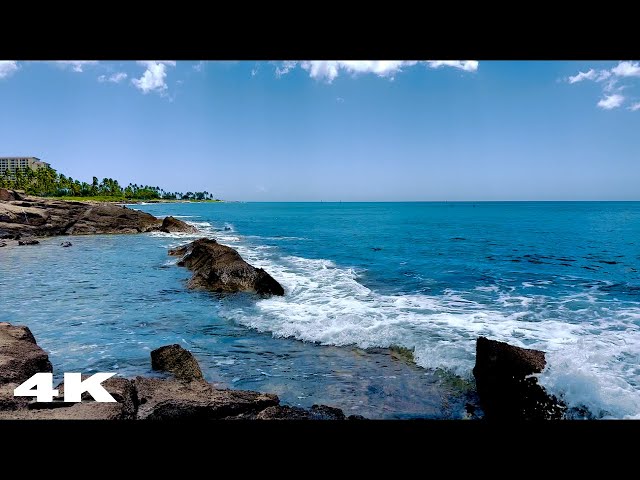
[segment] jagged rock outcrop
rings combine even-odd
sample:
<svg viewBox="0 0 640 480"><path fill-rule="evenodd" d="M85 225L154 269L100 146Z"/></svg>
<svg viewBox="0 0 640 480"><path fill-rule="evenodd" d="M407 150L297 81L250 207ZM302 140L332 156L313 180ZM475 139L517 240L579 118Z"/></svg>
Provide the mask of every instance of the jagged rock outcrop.
<svg viewBox="0 0 640 480"><path fill-rule="evenodd" d="M190 351L187 350L176 344L161 347L152 351L151 355L152 369L157 370L166 371L172 373L176 379L189 381L194 380L203 380L203 375L198 363Z"/></svg>
<svg viewBox="0 0 640 480"><path fill-rule="evenodd" d="M147 213L111 203L69 201L20 195L12 190L0 189L0 238L13 239L24 237L34 237L66 235L113 234L129 234L155 231L172 232L196 232L193 227L180 220L172 218L161 220Z"/></svg>
<svg viewBox="0 0 640 480"><path fill-rule="evenodd" d="M188 268L194 272L188 283L188 288L199 288L217 292L236 292L243 291L263 294L284 295L284 289L274 278L261 268L256 268L244 261L237 251L230 247L218 243L214 239L201 238L181 247L169 251L169 255L182 256L177 264Z"/></svg>
<svg viewBox="0 0 640 480"><path fill-rule="evenodd" d="M481 406L487 419L500 421L558 419L563 417L566 406L554 396L547 393L538 383L537 378L533 374L542 372L546 364L545 353L538 350L520 348L506 343L487 339L479 336L476 347L476 364L473 370Z"/></svg>

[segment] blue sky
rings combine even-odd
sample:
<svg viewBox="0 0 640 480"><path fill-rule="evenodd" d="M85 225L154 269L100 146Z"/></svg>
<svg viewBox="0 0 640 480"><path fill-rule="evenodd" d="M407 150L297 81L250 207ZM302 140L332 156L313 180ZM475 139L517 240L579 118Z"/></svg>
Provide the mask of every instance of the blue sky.
<svg viewBox="0 0 640 480"><path fill-rule="evenodd" d="M367 62L186 62L39 62L1 61L0 72L0 156L33 155L46 161L63 174L89 182L92 176L117 178L121 183L149 183L172 191L205 190L227 200L265 201L536 200L640 200L640 65L636 62L535 61Z"/></svg>

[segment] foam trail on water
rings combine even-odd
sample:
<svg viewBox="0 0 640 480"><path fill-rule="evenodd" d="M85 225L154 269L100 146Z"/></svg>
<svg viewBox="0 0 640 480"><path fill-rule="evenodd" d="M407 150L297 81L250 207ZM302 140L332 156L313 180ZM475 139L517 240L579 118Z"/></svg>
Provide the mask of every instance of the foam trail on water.
<svg viewBox="0 0 640 480"><path fill-rule="evenodd" d="M264 268L284 286L286 296L261 299L251 305L226 302L220 314L239 323L277 336L340 346L385 347L395 344L415 349L416 363L426 368L445 368L468 379L475 362L475 341L481 335L526 348L536 348L547 352L547 368L539 377L541 384L551 392L564 398L570 406L585 406L598 417L633 418L640 414L640 304L630 304L621 307L599 300L595 291L556 298L543 295L547 281L528 282L523 293L515 292L513 286L479 285L469 291L446 290L440 295L384 295L364 286L356 269L338 266L330 260L281 255L278 247L258 248L249 245L233 230L217 231L205 222L189 222L201 228L200 236L205 234L233 247L252 265ZM171 234L183 243L188 239Z"/></svg>

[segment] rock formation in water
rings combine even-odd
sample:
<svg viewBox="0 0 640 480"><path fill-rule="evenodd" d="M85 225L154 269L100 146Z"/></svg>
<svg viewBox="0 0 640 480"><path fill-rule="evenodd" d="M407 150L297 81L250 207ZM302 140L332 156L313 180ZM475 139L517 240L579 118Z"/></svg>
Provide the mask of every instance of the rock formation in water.
<svg viewBox="0 0 640 480"><path fill-rule="evenodd" d="M203 375L198 363L191 353L177 344L174 344L161 347L152 351L151 355L152 369L157 370L166 371L172 373L174 377L180 380L203 380Z"/></svg>
<svg viewBox="0 0 640 480"><path fill-rule="evenodd" d="M16 240L25 237L38 237L62 235L125 234L157 231L195 233L196 229L182 221L171 217L161 220L145 212L130 209L124 206L110 203L66 201L55 199L26 196L14 191L0 188L0 238Z"/></svg>
<svg viewBox="0 0 640 480"><path fill-rule="evenodd" d="M159 230L166 233L196 233L198 229L182 221L177 219L172 216L166 216L163 220Z"/></svg>
<svg viewBox="0 0 640 480"><path fill-rule="evenodd" d="M53 402L37 403L30 397L13 397L13 389L37 372L53 372L47 355L36 343L33 336L27 327L0 323L0 419L95 420L188 420L243 419L345 420L343 410L323 405L315 405L309 409L281 405L276 395L251 391L219 389L203 380L199 365L190 352L176 345L161 347L152 352L151 357L155 368L177 373L177 378L147 378L139 376L134 379L112 377L101 384L117 402L105 403L95 402L88 393L83 394L81 402L63 402L64 385L58 385L59 395ZM359 415L348 419L363 419Z"/></svg>
<svg viewBox="0 0 640 480"><path fill-rule="evenodd" d="M265 271L260 268L256 268L244 261L237 251L230 247L218 243L212 239L203 238L194 241L184 246L169 251L169 255L182 256L177 265L186 267L193 271L193 275L188 284L189 288L199 288L217 292L236 292L243 291L263 294L284 295L284 288Z"/></svg>
<svg viewBox="0 0 640 480"><path fill-rule="evenodd" d="M506 343L479 337L476 346L476 364L473 370L481 406L487 419L499 421L524 420L561 419L566 409L565 405L554 396L547 393L533 374L542 372L546 364L545 353L538 350L520 348Z"/></svg>

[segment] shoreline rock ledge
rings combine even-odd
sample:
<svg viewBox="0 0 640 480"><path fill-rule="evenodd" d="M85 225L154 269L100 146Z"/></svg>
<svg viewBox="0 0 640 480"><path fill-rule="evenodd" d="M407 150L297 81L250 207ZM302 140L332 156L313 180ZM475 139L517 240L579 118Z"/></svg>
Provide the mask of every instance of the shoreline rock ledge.
<svg viewBox="0 0 640 480"><path fill-rule="evenodd" d="M103 202L83 202L28 196L12 190L0 188L0 240L18 240L22 238L67 235L116 234L132 234L158 231L168 233L180 232L185 233L195 233L196 229L182 221L169 216L162 220L146 212L131 209L121 205Z"/></svg>
<svg viewBox="0 0 640 480"><path fill-rule="evenodd" d="M177 266L183 266L193 271L193 275L187 286L191 288L204 289L220 293L227 292L253 292L266 295L284 295L284 289L274 278L261 268L257 268L247 263L236 250L228 246L220 244L215 239L201 238L181 247L168 251L169 255L183 257L177 262Z"/></svg>
<svg viewBox="0 0 640 480"><path fill-rule="evenodd" d="M473 370L481 406L485 414L485 418L490 421L551 420L562 419L567 407L553 395L548 394L533 374L542 372L546 364L545 353L542 351L517 347L506 343L487 339L481 336L477 339L476 350L476 364Z"/></svg>
<svg viewBox="0 0 640 480"><path fill-rule="evenodd" d="M83 394L82 402L63 402L64 385L57 385L60 395L52 402L38 403L29 397L13 397L13 389L37 372L52 372L52 366L45 351L40 348L28 328L23 326L14 326L6 322L0 324L0 420L167 420L192 421L221 419L228 420L278 419L287 420L327 420L364 419L354 415L346 417L342 410L324 405L314 405L309 409L281 405L277 395L253 391L221 389L203 380L199 365L191 353L176 344L162 347L153 351L151 357L154 369L174 373L174 378L150 378L139 376L133 379L112 377L101 384L115 398L115 403L96 403L87 393Z"/></svg>

